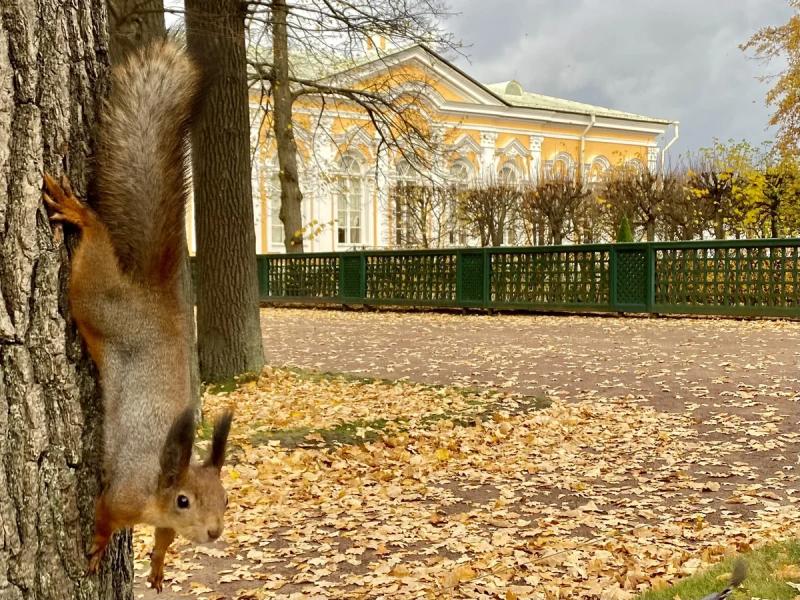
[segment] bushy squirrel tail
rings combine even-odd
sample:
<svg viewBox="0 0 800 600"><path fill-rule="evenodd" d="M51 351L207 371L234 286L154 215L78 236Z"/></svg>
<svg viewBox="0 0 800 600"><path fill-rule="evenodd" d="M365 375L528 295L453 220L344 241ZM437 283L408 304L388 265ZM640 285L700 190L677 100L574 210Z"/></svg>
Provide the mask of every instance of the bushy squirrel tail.
<svg viewBox="0 0 800 600"><path fill-rule="evenodd" d="M97 194L95 208L109 232L122 269L136 281L163 289L174 283L185 252L183 229L185 225L185 206L188 195L188 127L198 93L199 71L179 44L168 40L151 45L132 55L112 72L112 90L102 112L97 164Z"/></svg>

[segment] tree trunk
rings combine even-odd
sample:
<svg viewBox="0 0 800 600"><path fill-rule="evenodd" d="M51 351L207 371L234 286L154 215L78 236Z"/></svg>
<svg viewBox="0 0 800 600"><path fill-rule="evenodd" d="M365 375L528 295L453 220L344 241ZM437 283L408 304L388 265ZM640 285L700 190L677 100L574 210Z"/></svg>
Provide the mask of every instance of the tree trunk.
<svg viewBox="0 0 800 600"><path fill-rule="evenodd" d="M166 31L163 0L108 0L110 40L110 54L112 65L119 65L129 53L165 37ZM187 343L190 348L189 354L191 387L193 396L192 401L199 406L200 400L200 379L195 330L194 295L192 286L188 247L180 275L182 291L185 299L186 322L193 324L187 331ZM185 240L185 228L182 232Z"/></svg>
<svg viewBox="0 0 800 600"><path fill-rule="evenodd" d="M715 217L715 238L719 240L725 239L724 220L724 216L722 211L721 204L718 204L717 211Z"/></svg>
<svg viewBox="0 0 800 600"><path fill-rule="evenodd" d="M112 65L119 64L128 53L153 41L164 37L166 33L163 0L108 0L110 41L110 56Z"/></svg>
<svg viewBox="0 0 800 600"><path fill-rule="evenodd" d="M273 126L277 149L281 190L280 218L284 226L285 250L289 253L303 253L302 194L299 185L299 177L297 163L297 147L292 125L293 96L289 80L289 59L287 25L288 6L285 0L272 0L273 68L271 82L273 105Z"/></svg>
<svg viewBox="0 0 800 600"><path fill-rule="evenodd" d="M0 190L0 366L0 598L12 600L132 598L132 557L129 532L115 536L99 577L86 577L86 554L93 534L94 502L100 488L102 409L94 370L67 312L68 254L61 233L54 234L41 202L41 172L68 173L76 190L85 195L100 102L107 88L107 23L103 0L65 3L61 0L19 0L4 4L0 32Z"/></svg>
<svg viewBox="0 0 800 600"><path fill-rule="evenodd" d="M245 3L235 0L186 0L185 5L188 48L203 70L205 78L202 105L192 127L192 157L197 247L196 259L197 275L196 288L198 350L201 376L207 381L227 379L244 372L261 370L263 357L260 327L249 140L248 90L244 36Z"/></svg>
<svg viewBox="0 0 800 600"><path fill-rule="evenodd" d="M770 206L770 229L772 239L779 237L779 202L773 202Z"/></svg>

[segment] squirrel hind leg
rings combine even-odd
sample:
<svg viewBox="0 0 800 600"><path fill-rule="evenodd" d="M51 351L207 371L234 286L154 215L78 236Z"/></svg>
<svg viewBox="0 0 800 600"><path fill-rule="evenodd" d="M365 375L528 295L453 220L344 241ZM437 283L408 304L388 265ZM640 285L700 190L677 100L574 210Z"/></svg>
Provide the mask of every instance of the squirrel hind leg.
<svg viewBox="0 0 800 600"><path fill-rule="evenodd" d="M45 190L43 194L44 203L50 208L50 220L67 222L83 228L92 220L92 212L86 205L75 196L67 178L63 176L60 184L48 174L44 173L44 180Z"/></svg>

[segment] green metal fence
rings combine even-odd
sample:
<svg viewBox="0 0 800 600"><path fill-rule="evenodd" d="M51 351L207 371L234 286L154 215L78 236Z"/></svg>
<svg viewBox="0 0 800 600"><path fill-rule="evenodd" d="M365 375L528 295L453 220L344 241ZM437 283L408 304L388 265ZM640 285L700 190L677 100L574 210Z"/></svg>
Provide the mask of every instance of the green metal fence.
<svg viewBox="0 0 800 600"><path fill-rule="evenodd" d="M371 251L258 256L261 301L270 302L313 302L376 305L410 305L424 307L463 307L612 312L685 313L754 316L800 316L800 239L750 240L580 245L570 246L474 248L434 250Z"/></svg>

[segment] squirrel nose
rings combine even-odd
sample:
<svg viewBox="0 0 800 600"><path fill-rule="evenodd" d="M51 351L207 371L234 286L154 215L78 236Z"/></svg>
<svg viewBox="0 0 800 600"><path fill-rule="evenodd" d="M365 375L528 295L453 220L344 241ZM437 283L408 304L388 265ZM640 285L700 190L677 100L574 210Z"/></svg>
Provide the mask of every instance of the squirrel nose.
<svg viewBox="0 0 800 600"><path fill-rule="evenodd" d="M215 540L220 537L220 536L222 532L221 528L218 528L214 529L210 529L207 531L208 535L211 540Z"/></svg>

